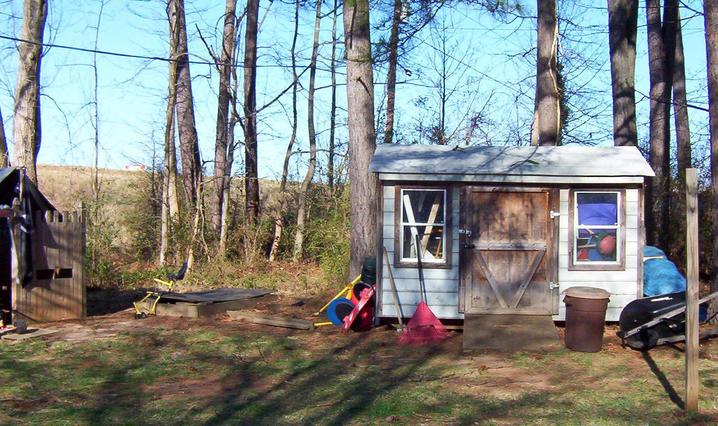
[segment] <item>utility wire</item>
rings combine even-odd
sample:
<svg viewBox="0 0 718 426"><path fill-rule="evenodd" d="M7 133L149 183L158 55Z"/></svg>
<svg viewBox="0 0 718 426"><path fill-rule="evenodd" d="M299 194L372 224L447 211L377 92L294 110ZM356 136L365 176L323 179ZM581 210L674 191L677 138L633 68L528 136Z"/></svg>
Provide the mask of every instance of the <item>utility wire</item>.
<svg viewBox="0 0 718 426"><path fill-rule="evenodd" d="M178 62L180 58L170 58L158 56L150 56L102 50L50 43L40 43L29 40L19 38L6 35L0 34L0 39L29 44L44 47L62 49L117 57L146 60L168 62ZM220 61L186 60L188 64L219 66L223 66L227 65L236 68L242 68L245 66L241 63L231 63L227 64ZM271 64L265 64L263 65L257 64L256 68L280 68L291 69L291 65ZM327 69L321 69L324 71L330 71Z"/></svg>

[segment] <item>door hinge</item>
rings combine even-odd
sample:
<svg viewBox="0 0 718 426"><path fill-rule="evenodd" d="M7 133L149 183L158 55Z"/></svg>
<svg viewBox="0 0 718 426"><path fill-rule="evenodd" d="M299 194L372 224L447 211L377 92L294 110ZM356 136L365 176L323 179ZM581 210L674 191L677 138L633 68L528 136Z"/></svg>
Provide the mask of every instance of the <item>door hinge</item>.
<svg viewBox="0 0 718 426"><path fill-rule="evenodd" d="M562 215L560 214L562 213L551 210L549 215L551 219L553 219Z"/></svg>
<svg viewBox="0 0 718 426"><path fill-rule="evenodd" d="M558 289L561 286L557 283L553 282L549 282L548 285L549 285L549 289L552 290Z"/></svg>

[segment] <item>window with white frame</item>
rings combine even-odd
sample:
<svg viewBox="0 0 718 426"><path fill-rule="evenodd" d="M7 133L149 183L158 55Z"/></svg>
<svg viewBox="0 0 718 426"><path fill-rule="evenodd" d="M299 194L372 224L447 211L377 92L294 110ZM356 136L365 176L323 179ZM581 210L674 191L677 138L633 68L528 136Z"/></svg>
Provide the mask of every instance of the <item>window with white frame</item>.
<svg viewBox="0 0 718 426"><path fill-rule="evenodd" d="M401 214L399 226L399 240L400 251L399 261L407 263L417 262L417 241L421 248L421 259L423 263L434 264L442 264L447 263L446 218L446 201L447 191L443 189L401 189L400 194Z"/></svg>
<svg viewBox="0 0 718 426"><path fill-rule="evenodd" d="M621 261L622 236L621 233L621 191L574 191L573 196L573 265L618 265Z"/></svg>

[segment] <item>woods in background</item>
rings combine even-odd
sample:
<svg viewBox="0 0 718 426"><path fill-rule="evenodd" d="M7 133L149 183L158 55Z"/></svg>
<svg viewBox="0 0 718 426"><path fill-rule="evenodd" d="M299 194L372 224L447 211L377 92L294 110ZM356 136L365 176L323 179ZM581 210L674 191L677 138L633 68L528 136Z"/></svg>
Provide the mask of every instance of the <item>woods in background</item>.
<svg viewBox="0 0 718 426"><path fill-rule="evenodd" d="M162 145L153 174L149 215L155 215L151 255L161 266L187 259L202 263L222 258L247 263L262 261L320 261L322 245L345 260L350 276L357 273L362 259L376 250L376 178L367 171L376 142L401 143L547 145L606 142L642 148L657 176L646 185L646 241L666 249L680 264L684 251L683 193L685 185L684 169L709 157L700 143L710 143L710 185L717 192L718 123L715 16L714 4L671 0L607 0L604 31L587 36L581 21L591 10L569 1L446 1L416 2L397 0L339 2L335 0L268 2L226 0L214 30L200 27L197 10L188 11L184 0L165 0L163 15L167 46L167 82L162 122ZM34 169L41 142L40 98L44 32L48 11L47 1L25 0L17 47L19 63L11 124L14 165L26 166L30 177L37 180ZM515 81L502 81L500 75L477 70L483 50L479 42L466 50L452 13L464 14L460 26L483 20L512 32L520 22L531 23L520 52L506 55L507 61L526 73ZM703 101L688 90L682 28L685 21L701 14L705 20L709 130L692 130L688 112ZM206 72L215 80L216 111L212 152L201 152L196 109L201 107L192 89ZM271 32L262 26L279 8L292 18L282 24L291 34L291 43L274 45ZM636 97L637 40L646 38L649 92ZM261 153L279 146L283 157L282 168L274 181L260 178ZM608 66L613 108L607 108L589 84L595 73ZM287 75L288 82L273 82L270 94L257 84L271 72L264 68L271 59ZM8 155L5 127L9 113L0 110L0 165L7 165ZM650 103L647 123L637 123L637 101ZM714 248L705 250L718 272L718 238L710 237ZM273 124L287 130L284 138L267 131ZM604 43L607 49L600 58L589 48ZM96 133L100 124L95 80ZM331 242L319 231L331 225ZM717 209L703 208L718 223ZM400 114L411 107L413 122ZM605 117L608 125L599 132L596 126ZM496 114L500 98L507 113ZM210 58L196 66L192 58ZM428 89L417 96L412 87ZM645 15L645 33L638 21ZM343 247L337 240L351 241Z"/></svg>

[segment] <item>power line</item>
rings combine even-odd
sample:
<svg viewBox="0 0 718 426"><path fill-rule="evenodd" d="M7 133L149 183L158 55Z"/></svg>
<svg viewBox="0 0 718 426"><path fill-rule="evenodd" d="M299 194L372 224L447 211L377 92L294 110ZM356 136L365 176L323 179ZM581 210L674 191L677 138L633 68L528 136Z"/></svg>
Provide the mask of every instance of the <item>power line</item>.
<svg viewBox="0 0 718 426"><path fill-rule="evenodd" d="M116 57L145 60L167 62L177 62L181 59L175 58L170 58L158 56L151 56L102 50L50 43L40 43L29 40L19 38L0 34L0 39L29 44L44 47L54 48L80 52L97 54ZM187 63L195 65L223 66L228 65L235 68L242 68L245 66L241 63L231 63L227 64L220 61L187 60ZM291 65L273 64L257 64L256 68L276 68L291 69ZM325 71L331 71L328 69L316 68Z"/></svg>

